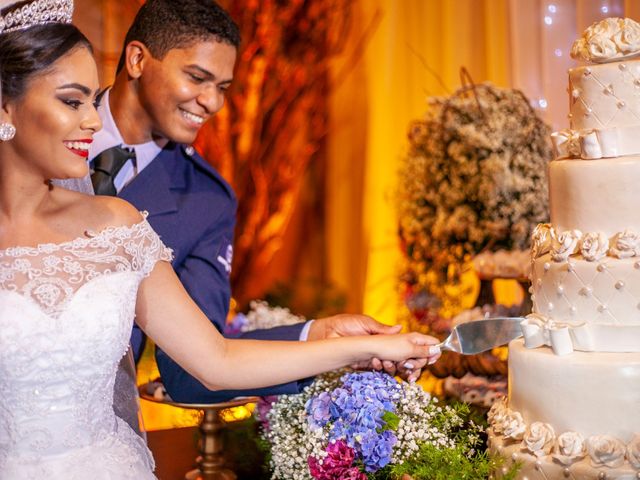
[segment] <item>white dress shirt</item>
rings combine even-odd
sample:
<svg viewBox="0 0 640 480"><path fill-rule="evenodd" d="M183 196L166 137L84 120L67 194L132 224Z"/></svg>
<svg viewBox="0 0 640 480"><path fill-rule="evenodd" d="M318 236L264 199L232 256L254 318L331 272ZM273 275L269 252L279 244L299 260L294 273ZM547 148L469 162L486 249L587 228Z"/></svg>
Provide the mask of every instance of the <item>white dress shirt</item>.
<svg viewBox="0 0 640 480"><path fill-rule="evenodd" d="M114 179L114 185L118 193L141 172L145 168L150 164L157 155L161 152L162 148L152 141L141 144L131 145L125 143L123 138L117 127L110 111L109 102L109 90L103 94L100 106L98 108L98 113L103 125L102 129L94 134L92 143L89 150L89 159L93 159L100 153L115 146L121 146L134 150L136 154L136 161L128 160L118 173Z"/></svg>

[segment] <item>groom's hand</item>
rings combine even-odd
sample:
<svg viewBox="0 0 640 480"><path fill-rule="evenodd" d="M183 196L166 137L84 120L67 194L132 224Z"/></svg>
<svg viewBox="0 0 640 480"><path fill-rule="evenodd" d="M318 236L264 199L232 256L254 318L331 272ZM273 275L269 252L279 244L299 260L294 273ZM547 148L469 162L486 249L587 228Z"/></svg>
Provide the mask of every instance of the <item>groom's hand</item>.
<svg viewBox="0 0 640 480"><path fill-rule="evenodd" d="M315 320L311 325L308 336L309 341L350 336L389 334L395 334L401 331L401 325L389 326L381 323L366 315L350 314L342 314ZM426 364L427 359L411 359L400 364L373 358L368 362L360 363L352 366L358 369L367 369L382 370L391 375L398 375L407 380L415 380L419 377L421 370Z"/></svg>

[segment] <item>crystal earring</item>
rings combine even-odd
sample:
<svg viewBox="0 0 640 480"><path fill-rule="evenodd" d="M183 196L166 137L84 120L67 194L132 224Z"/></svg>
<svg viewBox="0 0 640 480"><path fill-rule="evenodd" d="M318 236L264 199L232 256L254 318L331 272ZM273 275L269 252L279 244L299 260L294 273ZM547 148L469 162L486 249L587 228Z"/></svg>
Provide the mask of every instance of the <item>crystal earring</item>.
<svg viewBox="0 0 640 480"><path fill-rule="evenodd" d="M8 123L0 123L0 141L8 141L14 138L16 131L15 127L12 124Z"/></svg>

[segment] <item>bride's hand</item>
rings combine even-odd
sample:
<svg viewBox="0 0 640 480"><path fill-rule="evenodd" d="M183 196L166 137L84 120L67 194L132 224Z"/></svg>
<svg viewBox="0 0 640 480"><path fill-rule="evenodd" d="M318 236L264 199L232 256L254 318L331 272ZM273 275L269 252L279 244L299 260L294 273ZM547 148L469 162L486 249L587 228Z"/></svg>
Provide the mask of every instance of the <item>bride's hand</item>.
<svg viewBox="0 0 640 480"><path fill-rule="evenodd" d="M409 359L420 358L426 358L429 364L433 363L440 357L441 353L440 348L436 346L440 341L433 337L415 332L411 333L391 335L378 335L369 337L372 343L373 349L372 356L388 361L401 362Z"/></svg>

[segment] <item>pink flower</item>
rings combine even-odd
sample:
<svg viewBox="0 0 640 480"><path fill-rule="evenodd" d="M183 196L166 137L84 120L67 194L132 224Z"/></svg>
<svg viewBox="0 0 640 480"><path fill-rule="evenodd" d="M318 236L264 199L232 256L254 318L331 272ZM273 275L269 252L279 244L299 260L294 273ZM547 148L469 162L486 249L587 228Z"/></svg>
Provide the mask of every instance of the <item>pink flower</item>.
<svg viewBox="0 0 640 480"><path fill-rule="evenodd" d="M326 450L328 455L322 459L322 463L314 457L308 457L308 463L310 471L313 478L319 480L367 480L366 475L358 469L358 467L352 466L355 456L353 449L346 444L342 439L337 441L329 443Z"/></svg>
<svg viewBox="0 0 640 480"><path fill-rule="evenodd" d="M264 429L269 431L269 423L267 419L267 415L271 409L274 403L278 400L278 396L272 395L270 396L261 397L257 403L256 416L259 422L261 422Z"/></svg>
<svg viewBox="0 0 640 480"><path fill-rule="evenodd" d="M367 480L367 475L356 467L353 467L342 471L339 477L335 477L344 480Z"/></svg>

